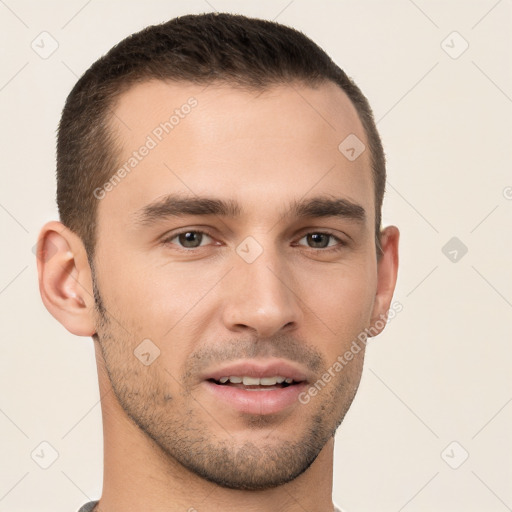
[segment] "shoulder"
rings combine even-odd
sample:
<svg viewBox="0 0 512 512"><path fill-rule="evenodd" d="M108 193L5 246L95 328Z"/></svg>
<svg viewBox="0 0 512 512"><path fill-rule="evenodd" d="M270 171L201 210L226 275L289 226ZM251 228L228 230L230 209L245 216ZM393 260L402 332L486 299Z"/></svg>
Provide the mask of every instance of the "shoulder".
<svg viewBox="0 0 512 512"><path fill-rule="evenodd" d="M79 512L92 512L98 501L92 501L83 505L78 511Z"/></svg>

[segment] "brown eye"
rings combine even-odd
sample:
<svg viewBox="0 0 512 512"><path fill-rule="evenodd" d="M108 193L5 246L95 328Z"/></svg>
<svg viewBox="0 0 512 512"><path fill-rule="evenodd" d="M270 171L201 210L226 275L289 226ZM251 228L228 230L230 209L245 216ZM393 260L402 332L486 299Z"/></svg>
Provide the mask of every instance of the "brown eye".
<svg viewBox="0 0 512 512"><path fill-rule="evenodd" d="M344 242L337 237L329 233L319 232L312 232L314 233L309 233L300 239L302 240L306 239L306 242L309 248L317 249L336 248L345 245ZM334 244L329 242L334 239Z"/></svg>
<svg viewBox="0 0 512 512"><path fill-rule="evenodd" d="M312 244L312 247L317 248L323 248L327 247L329 243L330 235L327 235L323 233L312 233L314 234L309 234L306 236L308 243Z"/></svg>
<svg viewBox="0 0 512 512"><path fill-rule="evenodd" d="M202 237L203 237L202 233L200 233L191 231L178 235L178 239L181 244L185 247L189 248L193 248L197 247L201 245Z"/></svg>
<svg viewBox="0 0 512 512"><path fill-rule="evenodd" d="M195 230L189 230L174 235L164 240L164 243L168 245L176 245L180 248L187 249L194 249L206 245L201 243L206 239L210 239L209 235L203 232ZM177 240L177 243L172 241Z"/></svg>

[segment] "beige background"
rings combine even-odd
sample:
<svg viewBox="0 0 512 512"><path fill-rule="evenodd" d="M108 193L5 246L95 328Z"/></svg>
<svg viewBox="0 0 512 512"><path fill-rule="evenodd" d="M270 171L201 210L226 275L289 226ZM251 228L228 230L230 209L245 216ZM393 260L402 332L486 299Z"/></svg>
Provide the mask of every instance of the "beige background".
<svg viewBox="0 0 512 512"><path fill-rule="evenodd" d="M42 1L4 0L0 2L0 79L1 153L0 222L1 229L0 304L2 334L0 361L0 511L75 512L83 502L100 496L102 476L102 443L101 418L92 340L71 335L47 313L39 297L33 248L41 224L55 217L55 132L64 100L79 76L115 43L134 31L177 15L215 10L237 12L276 20L302 30L320 44L361 87L372 104L387 153L389 180L384 212L384 224L397 224L401 230L401 265L395 298L404 309L368 347L366 366L358 396L337 435L333 500L350 512L448 511L500 512L512 509L512 350L511 346L512 276L510 271L512 190L511 155L512 111L512 4L511 0L450 1L410 0L376 1L138 1L65 0ZM59 43L55 52L44 60L30 45L45 30ZM52 460L46 441L59 455L47 470L38 465ZM458 247L441 250L452 237L459 238ZM462 257L460 241L469 249ZM52 39L46 39L45 48L51 50Z"/></svg>

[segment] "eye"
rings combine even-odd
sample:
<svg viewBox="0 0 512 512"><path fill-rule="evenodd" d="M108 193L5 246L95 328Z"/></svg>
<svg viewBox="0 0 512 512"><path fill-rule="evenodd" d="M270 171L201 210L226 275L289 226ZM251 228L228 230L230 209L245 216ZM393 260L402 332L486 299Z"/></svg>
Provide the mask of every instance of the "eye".
<svg viewBox="0 0 512 512"><path fill-rule="evenodd" d="M338 250L347 244L342 240L331 233L323 232L313 232L307 234L298 241L306 239L306 243L311 244L309 247L315 249L322 249L331 248L334 250ZM329 244L330 239L333 239L335 243Z"/></svg>
<svg viewBox="0 0 512 512"><path fill-rule="evenodd" d="M177 233L172 234L161 242L165 245L173 245L178 250L189 250L198 249L207 245L212 242L213 238L207 233L203 231L190 229ZM297 245L305 245L300 241L305 240L309 249L319 249L324 252L335 251L343 249L348 244L336 236L327 232L311 232L300 238Z"/></svg>
<svg viewBox="0 0 512 512"><path fill-rule="evenodd" d="M180 233L174 234L170 237L166 238L163 242L165 244L172 244L185 249L194 249L202 246L202 242L206 239L212 239L207 233L201 231L193 230L188 230ZM177 238L177 244L172 243Z"/></svg>

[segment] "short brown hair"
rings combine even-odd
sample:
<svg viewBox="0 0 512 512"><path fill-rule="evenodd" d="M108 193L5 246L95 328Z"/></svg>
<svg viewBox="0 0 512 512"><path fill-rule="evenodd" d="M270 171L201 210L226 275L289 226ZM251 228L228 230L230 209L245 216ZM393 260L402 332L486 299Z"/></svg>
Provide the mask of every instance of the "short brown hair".
<svg viewBox="0 0 512 512"><path fill-rule="evenodd" d="M57 201L61 221L82 239L90 261L94 258L96 219L98 201L93 192L110 178L117 169L120 148L109 126L116 100L133 84L154 79L179 81L203 84L219 81L256 90L274 85L298 82L312 87L327 81L335 82L347 95L355 107L367 135L374 182L376 247L380 257L381 211L386 177L385 156L369 103L361 91L319 46L302 33L294 29L271 21L224 13L209 13L178 17L159 25L150 26L124 39L91 66L78 81L67 98L58 129L57 156Z"/></svg>

